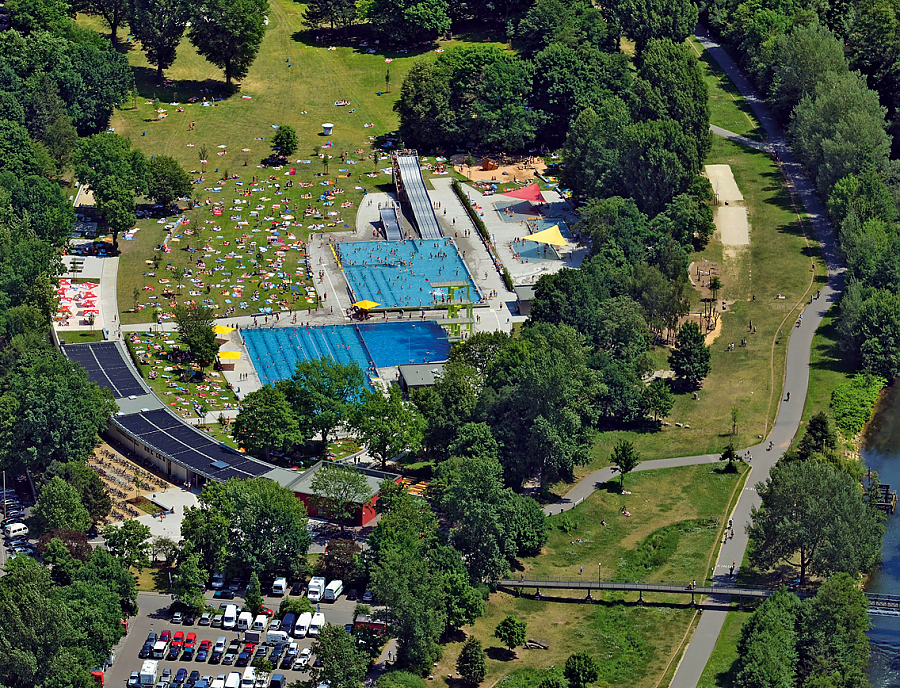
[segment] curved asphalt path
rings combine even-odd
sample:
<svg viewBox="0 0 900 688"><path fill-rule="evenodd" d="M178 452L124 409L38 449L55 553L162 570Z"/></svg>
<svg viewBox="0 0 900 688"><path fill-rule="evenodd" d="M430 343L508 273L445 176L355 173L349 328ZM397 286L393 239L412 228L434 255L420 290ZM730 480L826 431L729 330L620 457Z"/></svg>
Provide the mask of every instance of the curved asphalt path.
<svg viewBox="0 0 900 688"><path fill-rule="evenodd" d="M775 422L770 434L761 444L748 448L753 458L747 482L730 517L734 522L734 538L723 542L711 577L713 586L732 583L729 571L734 562L736 570L744 558L748 542L746 527L750 522L750 510L761 503L754 485L766 480L772 467L790 445L799 427L808 388L810 351L814 335L827 311L839 298L844 286L844 266L838 253L835 234L824 207L787 144L784 133L765 103L723 48L708 36L706 29L700 26L694 35L737 87L767 134L767 142L761 143L717 127L711 127L713 133L741 144L778 154L786 180L803 204L821 245L828 269L829 281L822 286L819 298L812 301L804 310L800 326L791 325L782 394ZM704 610L670 684L670 688L695 688L713 650L726 616L728 597L709 601L722 604L719 608ZM558 513L573 508L601 485L615 477L610 467L591 473L571 489L561 501L543 508L546 514ZM639 471L718 462L718 454L644 461L634 470ZM774 442L774 450L767 451L768 441ZM791 401L785 401L789 392Z"/></svg>

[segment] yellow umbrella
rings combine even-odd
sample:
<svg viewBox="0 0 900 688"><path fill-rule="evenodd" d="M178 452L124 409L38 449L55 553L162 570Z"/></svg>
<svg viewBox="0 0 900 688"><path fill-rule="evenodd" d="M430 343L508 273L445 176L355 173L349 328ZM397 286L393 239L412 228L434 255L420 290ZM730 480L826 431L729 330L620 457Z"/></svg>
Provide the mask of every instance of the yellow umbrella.
<svg viewBox="0 0 900 688"><path fill-rule="evenodd" d="M371 310L382 304L374 302L370 300L363 300L352 304L352 305L360 309L365 310Z"/></svg>
<svg viewBox="0 0 900 688"><path fill-rule="evenodd" d="M213 327L214 333L220 335L226 335L232 332L235 328L219 325Z"/></svg>
<svg viewBox="0 0 900 688"><path fill-rule="evenodd" d="M553 226L540 232L522 237L522 239L539 243L548 244L556 246L568 246L567 242L562 236L558 225Z"/></svg>

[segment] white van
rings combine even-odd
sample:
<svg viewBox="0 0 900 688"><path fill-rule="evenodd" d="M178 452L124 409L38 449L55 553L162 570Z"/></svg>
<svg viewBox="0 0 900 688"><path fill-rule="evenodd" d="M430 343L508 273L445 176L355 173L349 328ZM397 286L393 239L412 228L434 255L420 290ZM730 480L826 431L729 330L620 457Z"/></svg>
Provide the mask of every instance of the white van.
<svg viewBox="0 0 900 688"><path fill-rule="evenodd" d="M308 585L307 594L308 599L312 602L319 602L326 586L326 580L322 577L313 577Z"/></svg>
<svg viewBox="0 0 900 688"><path fill-rule="evenodd" d="M273 596L282 596L286 593L288 585L287 579L283 577L279 577L274 581L271 592Z"/></svg>
<svg viewBox="0 0 900 688"><path fill-rule="evenodd" d="M275 646L287 643L289 640L289 636L287 632L275 630L276 631L268 631L266 635L266 644Z"/></svg>
<svg viewBox="0 0 900 688"><path fill-rule="evenodd" d="M343 591L343 581L338 579L330 582L325 589L323 597L323 601L328 602L332 602L336 601Z"/></svg>
<svg viewBox="0 0 900 688"><path fill-rule="evenodd" d="M241 612L237 619L236 625L238 631L245 631L249 630L253 623L253 617L252 613L248 611L243 611L245 612Z"/></svg>
<svg viewBox="0 0 900 688"><path fill-rule="evenodd" d="M225 684L225 688L240 688L241 680L241 674L236 671L229 673L226 679Z"/></svg>
<svg viewBox="0 0 900 688"><path fill-rule="evenodd" d="M253 621L251 628L252 631L256 631L261 632L265 631L267 626L268 620L266 616L260 613Z"/></svg>
<svg viewBox="0 0 900 688"><path fill-rule="evenodd" d="M233 604L229 604L225 608L222 620L222 628L225 630L230 630L234 629L237 621L237 606Z"/></svg>
<svg viewBox="0 0 900 688"><path fill-rule="evenodd" d="M23 536L28 536L29 530L25 524L21 523L11 523L4 527L4 533L7 538L11 538Z"/></svg>
<svg viewBox="0 0 900 688"><path fill-rule="evenodd" d="M322 613L315 613L312 617L308 632L308 636L318 636L321 629L325 624L325 615Z"/></svg>
<svg viewBox="0 0 900 688"><path fill-rule="evenodd" d="M256 681L256 670L253 666L248 666L245 670L242 678L240 684L240 688L254 688Z"/></svg>
<svg viewBox="0 0 900 688"><path fill-rule="evenodd" d="M295 625L293 636L296 638L303 638L307 636L312 619L312 614L309 612L304 612L299 617Z"/></svg>
<svg viewBox="0 0 900 688"><path fill-rule="evenodd" d="M210 688L225 688L225 679L223 678L216 678L212 683Z"/></svg>

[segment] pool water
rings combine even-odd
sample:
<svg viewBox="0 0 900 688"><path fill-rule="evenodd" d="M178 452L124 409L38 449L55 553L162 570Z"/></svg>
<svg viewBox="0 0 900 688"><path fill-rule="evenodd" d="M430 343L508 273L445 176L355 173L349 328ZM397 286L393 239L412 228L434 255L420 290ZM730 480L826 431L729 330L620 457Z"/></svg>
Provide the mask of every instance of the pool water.
<svg viewBox="0 0 900 688"><path fill-rule="evenodd" d="M443 329L434 322L375 323L356 325L337 325L255 329L248 329L241 331L251 359L262 384L269 384L291 377L298 361L316 360L328 357L342 364L357 363L370 379L377 375L373 367L387 367L405 364L444 361L449 354L450 344Z"/></svg>
<svg viewBox="0 0 900 688"><path fill-rule="evenodd" d="M446 295L448 291L432 287L433 282L462 281L470 283L469 298L476 303L480 301L480 296L452 238L435 240L341 242L338 246L342 265L355 301L370 300L379 304L381 308L427 308L441 303L441 295ZM457 298L464 298L459 292Z"/></svg>

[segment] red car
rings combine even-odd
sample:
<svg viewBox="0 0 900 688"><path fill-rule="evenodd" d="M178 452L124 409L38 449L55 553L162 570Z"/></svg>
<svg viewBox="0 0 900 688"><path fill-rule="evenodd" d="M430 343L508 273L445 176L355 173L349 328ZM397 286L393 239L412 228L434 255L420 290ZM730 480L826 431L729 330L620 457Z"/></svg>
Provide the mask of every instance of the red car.
<svg viewBox="0 0 900 688"><path fill-rule="evenodd" d="M166 629L161 632L159 640L168 644L171 639L171 634L170 630Z"/></svg>
<svg viewBox="0 0 900 688"><path fill-rule="evenodd" d="M245 651L249 653L253 652L256 646L254 643L247 643L244 650Z"/></svg>
<svg viewBox="0 0 900 688"><path fill-rule="evenodd" d="M210 651L212 646L212 641L210 640L204 640L200 642L199 650L203 650Z"/></svg>
<svg viewBox="0 0 900 688"><path fill-rule="evenodd" d="M184 643L184 647L196 647L196 641L197 637L196 633L192 632L186 635Z"/></svg>
<svg viewBox="0 0 900 688"><path fill-rule="evenodd" d="M274 610L270 608L262 608L260 612L262 614L270 618L274 615Z"/></svg>
<svg viewBox="0 0 900 688"><path fill-rule="evenodd" d="M184 633L181 631L177 631L174 635L171 645L179 647L183 646L184 642Z"/></svg>

